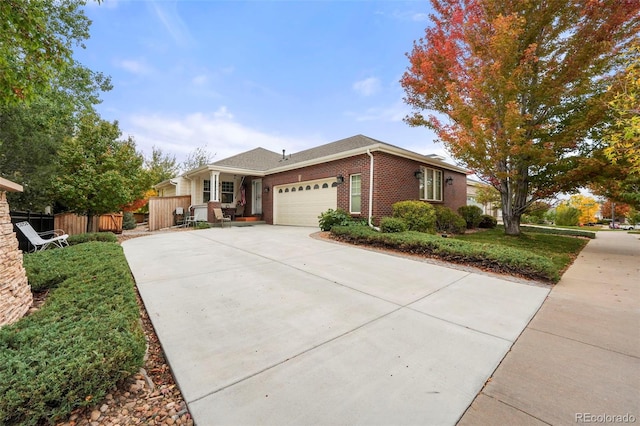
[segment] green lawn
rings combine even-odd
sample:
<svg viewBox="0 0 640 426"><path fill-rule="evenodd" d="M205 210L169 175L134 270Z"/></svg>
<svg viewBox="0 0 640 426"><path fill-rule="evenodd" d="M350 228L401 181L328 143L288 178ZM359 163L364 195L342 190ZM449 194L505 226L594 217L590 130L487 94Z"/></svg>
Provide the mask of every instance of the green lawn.
<svg viewBox="0 0 640 426"><path fill-rule="evenodd" d="M479 232L456 236L455 238L466 241L491 244L511 248L515 248L529 252L547 258L552 261L555 266L560 273L566 269L577 255L587 243L587 239L573 237L536 233L529 231L523 233L518 237L508 236L504 234L504 228L500 227L490 230L484 230Z"/></svg>
<svg viewBox="0 0 640 426"><path fill-rule="evenodd" d="M504 228L500 228L447 238L437 235L412 231L393 233L378 232L366 226L334 226L331 230L332 238L349 243L384 248L476 267L486 270L550 282L557 282L564 271L571 263L590 238L594 238L596 233L581 233L583 238L555 235L560 231L547 229L535 230L528 230L519 237L508 237L504 235ZM567 233L576 233L576 230L563 230Z"/></svg>

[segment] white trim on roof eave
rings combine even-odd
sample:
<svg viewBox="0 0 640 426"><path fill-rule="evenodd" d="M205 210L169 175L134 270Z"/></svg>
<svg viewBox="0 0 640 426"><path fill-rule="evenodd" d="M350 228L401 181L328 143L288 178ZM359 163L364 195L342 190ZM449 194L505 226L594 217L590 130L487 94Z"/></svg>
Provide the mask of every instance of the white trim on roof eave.
<svg viewBox="0 0 640 426"><path fill-rule="evenodd" d="M182 176L189 179L204 172L217 171L223 173L256 176L263 177L266 173L263 171L248 169L230 167L226 166L210 165L205 165L185 173Z"/></svg>
<svg viewBox="0 0 640 426"><path fill-rule="evenodd" d="M470 174L470 171L464 168L454 165L445 162L437 159L431 158L427 156L409 151L404 149L387 145L383 145L384 149L380 149L381 151L395 154L399 156L415 160L424 163L440 167L447 170L459 172L465 174Z"/></svg>
<svg viewBox="0 0 640 426"><path fill-rule="evenodd" d="M265 172L265 175L269 175L324 163L367 153L367 151L378 151L390 153L402 157L414 160L422 163L440 167L447 170L459 172L465 174L469 174L469 170L419 154L409 151L384 144L379 143L350 150L314 159L291 164L270 169ZM295 153L291 155L295 156Z"/></svg>
<svg viewBox="0 0 640 426"><path fill-rule="evenodd" d="M165 180L158 183L154 185L153 186L154 189L157 189L162 187L166 187L173 186L170 182L172 180L177 178L171 178L166 180Z"/></svg>

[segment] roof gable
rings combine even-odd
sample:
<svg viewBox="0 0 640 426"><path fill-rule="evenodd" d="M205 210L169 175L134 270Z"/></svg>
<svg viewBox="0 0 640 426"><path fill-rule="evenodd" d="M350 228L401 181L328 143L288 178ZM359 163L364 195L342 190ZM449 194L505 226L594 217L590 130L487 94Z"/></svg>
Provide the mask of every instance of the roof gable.
<svg viewBox="0 0 640 426"><path fill-rule="evenodd" d="M213 165L252 170L264 171L277 166L282 157L281 155L272 151L259 147L252 150L241 153L212 163Z"/></svg>
<svg viewBox="0 0 640 426"><path fill-rule="evenodd" d="M292 154L286 157L288 164L292 164L321 158L360 148L384 143L362 135L358 135L322 145Z"/></svg>

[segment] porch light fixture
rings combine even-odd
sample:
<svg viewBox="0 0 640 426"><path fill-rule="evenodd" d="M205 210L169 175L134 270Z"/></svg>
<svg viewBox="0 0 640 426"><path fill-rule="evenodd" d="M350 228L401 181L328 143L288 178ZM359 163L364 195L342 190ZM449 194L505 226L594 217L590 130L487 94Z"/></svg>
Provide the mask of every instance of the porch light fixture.
<svg viewBox="0 0 640 426"><path fill-rule="evenodd" d="M422 179L423 175L423 172L420 170L416 170L414 173L415 178L419 180Z"/></svg>
<svg viewBox="0 0 640 426"><path fill-rule="evenodd" d="M450 176L445 179L445 183L448 185L452 185L453 183L453 177Z"/></svg>
<svg viewBox="0 0 640 426"><path fill-rule="evenodd" d="M270 191L270 187L269 186L265 186L264 188L264 192L267 193Z"/></svg>
<svg viewBox="0 0 640 426"><path fill-rule="evenodd" d="M338 174L336 178L336 182L339 184L345 183L344 182L344 178L342 174Z"/></svg>

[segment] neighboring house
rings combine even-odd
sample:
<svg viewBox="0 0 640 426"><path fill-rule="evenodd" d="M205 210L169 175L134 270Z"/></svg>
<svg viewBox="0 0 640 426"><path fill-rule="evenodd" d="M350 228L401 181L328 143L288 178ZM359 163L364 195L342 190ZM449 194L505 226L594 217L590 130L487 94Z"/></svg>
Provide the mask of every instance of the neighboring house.
<svg viewBox="0 0 640 426"><path fill-rule="evenodd" d="M467 205L475 205L479 207L483 210L483 214L490 215L494 217L501 222L502 218L502 211L499 202L495 203L488 203L482 204L476 201L476 195L478 188L484 187L488 187L490 185L468 178L467 179Z"/></svg>
<svg viewBox="0 0 640 426"><path fill-rule="evenodd" d="M260 147L187 172L179 177L159 183L156 188L161 196L190 195L197 216L213 222L213 208L231 209L240 204L245 204L245 215L261 215L265 223L283 225L318 226L318 214L329 209L342 208L355 217L371 219L376 223L380 218L391 215L393 202L407 200L423 200L436 205L444 205L454 209L466 204L467 197L466 170L444 162L441 157L421 155L362 135L358 135L292 154L279 154Z"/></svg>

